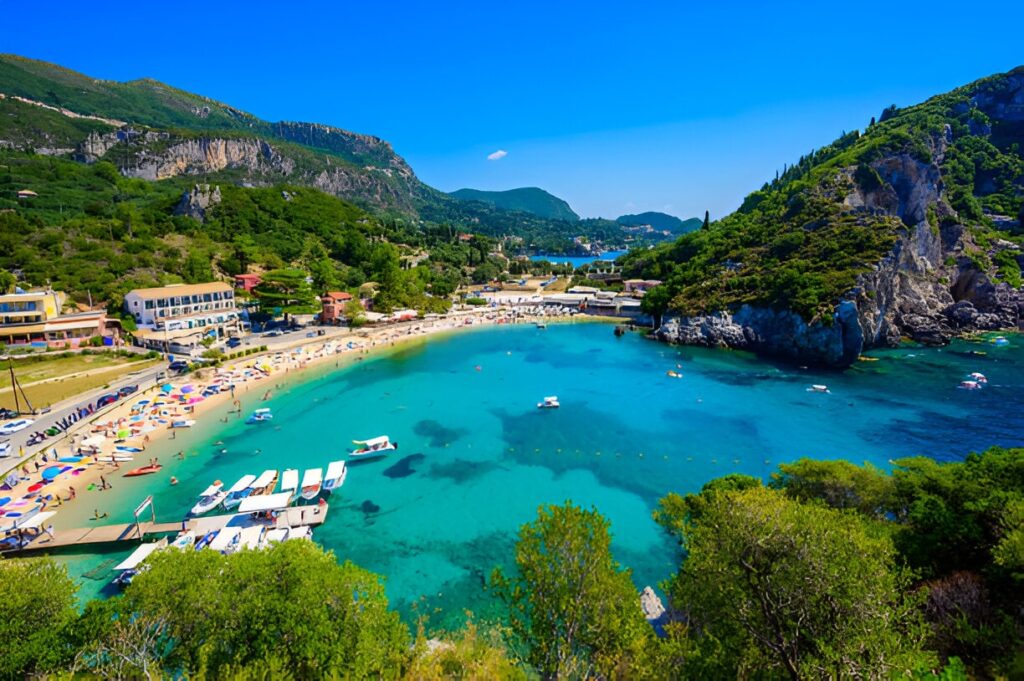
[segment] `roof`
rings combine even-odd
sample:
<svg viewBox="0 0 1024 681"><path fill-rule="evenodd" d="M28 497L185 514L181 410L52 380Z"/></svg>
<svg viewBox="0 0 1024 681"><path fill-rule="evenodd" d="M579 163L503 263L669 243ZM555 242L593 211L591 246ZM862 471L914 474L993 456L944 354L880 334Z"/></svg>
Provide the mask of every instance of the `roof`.
<svg viewBox="0 0 1024 681"><path fill-rule="evenodd" d="M256 480L256 475L247 474L238 480L228 491L231 492L238 492L247 488Z"/></svg>
<svg viewBox="0 0 1024 681"><path fill-rule="evenodd" d="M155 299L167 297L229 291L234 290L231 285L225 282L209 282L198 284L177 284L161 287L137 289L130 291L127 295L135 295L143 299Z"/></svg>
<svg viewBox="0 0 1024 681"><path fill-rule="evenodd" d="M29 519L19 523L18 520L15 520L15 527L21 529L34 529L42 526L43 523L56 515L56 511L46 511L37 513L29 518Z"/></svg>
<svg viewBox="0 0 1024 681"><path fill-rule="evenodd" d="M39 196L35 191L28 189L22 189L17 192L18 196Z"/></svg>
<svg viewBox="0 0 1024 681"><path fill-rule="evenodd" d="M291 501L292 496L290 492L281 492L276 494L252 496L242 500L238 508L238 513L260 512L278 510L283 509L288 507Z"/></svg>
<svg viewBox="0 0 1024 681"><path fill-rule="evenodd" d="M334 291L329 291L324 294L323 298L331 298L337 300L352 300L352 295L346 292Z"/></svg>
<svg viewBox="0 0 1024 681"><path fill-rule="evenodd" d="M247 273L245 274L239 274L234 276L235 279L252 280L262 278L257 274Z"/></svg>
<svg viewBox="0 0 1024 681"><path fill-rule="evenodd" d="M143 544L138 547L123 561L114 568L116 570L123 570L134 569L153 553L159 549L166 546L166 542L155 542L147 544Z"/></svg>
<svg viewBox="0 0 1024 681"><path fill-rule="evenodd" d="M277 470L269 469L261 473L259 477L252 483L252 487L257 488L265 487L276 481L278 474Z"/></svg>

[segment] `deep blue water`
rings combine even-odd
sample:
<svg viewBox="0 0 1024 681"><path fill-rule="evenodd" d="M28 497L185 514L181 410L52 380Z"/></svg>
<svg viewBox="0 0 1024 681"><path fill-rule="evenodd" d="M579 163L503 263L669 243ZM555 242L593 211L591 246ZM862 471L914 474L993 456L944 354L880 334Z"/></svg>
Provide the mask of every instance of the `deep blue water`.
<svg viewBox="0 0 1024 681"><path fill-rule="evenodd" d="M188 451L185 462L171 461L161 476L118 481L119 494L89 492L115 518L130 519L131 507L152 491L160 519L181 518L199 491L216 478L230 484L242 474L272 468L323 466L344 453L352 440L387 434L401 446L387 458L353 465L341 494L333 496L328 522L314 536L339 556L386 576L391 601L411 618L413 604L434 614L432 623L461 623L463 608L486 614L494 606L480 587L494 566L510 561L517 528L534 518L538 505L568 500L597 508L611 520L616 558L633 569L638 588L667 578L676 562L675 549L650 518L659 498L669 491L692 492L712 478L736 471L766 477L777 464L804 456L868 461L885 468L891 458L919 454L950 461L991 445L1024 445L1021 415L1024 359L1016 337L1010 347L960 343L944 349L903 349L874 353L880 361L860 363L845 373L815 372L769 363L745 353L666 346L632 335L615 339L610 325L580 322L537 329L525 326L477 330L422 342L346 368L325 370L276 393L270 403L276 418L269 427L217 422L219 414L204 416L205 426L162 446ZM127 552L122 550L68 559L76 575ZM982 391L961 391L955 386L971 370L987 373L990 385ZM560 410L538 410L534 405L546 395L560 396ZM248 411L265 388L259 384L243 396ZM827 383L832 394L806 392L813 383ZM96 592L102 580L85 580L84 596ZM168 474L182 481L175 488L167 485ZM679 365L683 379L666 376Z"/></svg>
<svg viewBox="0 0 1024 681"><path fill-rule="evenodd" d="M559 264L570 263L576 268L589 264L597 260L614 260L628 252L625 250L617 250L604 252L599 257L595 256L576 256L554 255L536 255L529 257L533 261L548 261Z"/></svg>

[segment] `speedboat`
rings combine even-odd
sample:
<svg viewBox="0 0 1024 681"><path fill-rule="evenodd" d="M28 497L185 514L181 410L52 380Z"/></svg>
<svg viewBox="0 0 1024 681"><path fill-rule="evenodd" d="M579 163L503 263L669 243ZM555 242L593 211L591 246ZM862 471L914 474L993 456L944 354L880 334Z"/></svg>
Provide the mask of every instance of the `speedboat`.
<svg viewBox="0 0 1024 681"><path fill-rule="evenodd" d="M133 469L123 474L123 477L134 477L157 473L162 469L162 465L158 464L154 464Z"/></svg>
<svg viewBox="0 0 1024 681"><path fill-rule="evenodd" d="M188 513L193 516L199 516L212 510L222 503L227 496L227 492L223 491L223 485L220 480L216 481L201 493L197 502Z"/></svg>
<svg viewBox="0 0 1024 681"><path fill-rule="evenodd" d="M229 509L236 507L245 498L249 496L254 492L251 486L256 480L256 475L247 474L238 480L228 491L226 497L223 502L224 508Z"/></svg>
<svg viewBox="0 0 1024 681"><path fill-rule="evenodd" d="M980 384L987 384L987 379L982 373L978 372L974 372L970 374L968 378L975 381Z"/></svg>
<svg viewBox="0 0 1024 681"><path fill-rule="evenodd" d="M207 548L226 554L232 552L236 548L241 528L236 526L227 526L220 530L214 538L207 544Z"/></svg>
<svg viewBox="0 0 1024 681"><path fill-rule="evenodd" d="M303 499L312 500L318 496L322 487L322 469L316 468L306 470L302 478L301 489L300 493Z"/></svg>
<svg viewBox="0 0 1024 681"><path fill-rule="evenodd" d="M537 329L546 329L546 323L543 321L537 321L535 325Z"/></svg>
<svg viewBox="0 0 1024 681"><path fill-rule="evenodd" d="M958 386L959 389L972 390L976 390L981 389L982 385L978 382L973 380L965 380L960 382Z"/></svg>
<svg viewBox="0 0 1024 681"><path fill-rule="evenodd" d="M1009 344L1009 340L1003 336L998 336L993 338L990 342L998 346L1004 346Z"/></svg>
<svg viewBox="0 0 1024 681"><path fill-rule="evenodd" d="M398 446L398 442L392 443L387 435L385 435L363 441L353 440L353 443L358 447L349 454L353 457L370 456L381 455L390 450L397 450Z"/></svg>
<svg viewBox="0 0 1024 681"><path fill-rule="evenodd" d="M299 478L297 469L285 469L281 476L281 492L289 492L292 498L293 498L298 494Z"/></svg>
<svg viewBox="0 0 1024 681"><path fill-rule="evenodd" d="M343 460L330 462L327 468L323 486L324 491L332 492L340 488L344 484L347 473L347 467Z"/></svg>
<svg viewBox="0 0 1024 681"><path fill-rule="evenodd" d="M255 410L246 421L247 424L256 424L271 421L273 418L273 414L269 408L261 408Z"/></svg>
<svg viewBox="0 0 1024 681"><path fill-rule="evenodd" d="M278 477L278 471L273 469L268 469L263 472L251 485L253 495L262 495L271 494L275 488Z"/></svg>
<svg viewBox="0 0 1024 681"><path fill-rule="evenodd" d="M683 378L683 374L672 370L668 370L670 371L667 371L667 376L673 378Z"/></svg>
<svg viewBox="0 0 1024 681"><path fill-rule="evenodd" d="M128 586L137 574L143 569L142 564L146 559L154 553L167 547L168 543L166 537L156 542L140 545L123 561L113 568L118 574L112 583L121 588Z"/></svg>
<svg viewBox="0 0 1024 681"><path fill-rule="evenodd" d="M557 396L548 396L543 398L543 401L537 404L537 408L542 409L552 409L559 408L560 404Z"/></svg>
<svg viewBox="0 0 1024 681"><path fill-rule="evenodd" d="M181 550L192 548L195 544L196 538L195 532L191 530L187 530L176 537L174 541L170 545L171 548L175 548Z"/></svg>
<svg viewBox="0 0 1024 681"><path fill-rule="evenodd" d="M814 384L807 389L808 392L826 393L830 393L830 391L826 385L820 384Z"/></svg>

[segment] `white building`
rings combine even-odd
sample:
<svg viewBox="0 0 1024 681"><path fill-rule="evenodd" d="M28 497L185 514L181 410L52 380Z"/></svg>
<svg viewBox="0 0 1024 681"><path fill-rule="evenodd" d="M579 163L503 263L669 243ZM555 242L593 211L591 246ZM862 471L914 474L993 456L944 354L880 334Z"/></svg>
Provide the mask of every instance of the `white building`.
<svg viewBox="0 0 1024 681"><path fill-rule="evenodd" d="M195 348L206 335L219 339L223 338L240 329L239 317L232 286L224 281L198 284L178 284L161 287L131 290L125 297L125 308L134 318L139 328L135 335L145 346L167 348L172 344L182 348Z"/></svg>

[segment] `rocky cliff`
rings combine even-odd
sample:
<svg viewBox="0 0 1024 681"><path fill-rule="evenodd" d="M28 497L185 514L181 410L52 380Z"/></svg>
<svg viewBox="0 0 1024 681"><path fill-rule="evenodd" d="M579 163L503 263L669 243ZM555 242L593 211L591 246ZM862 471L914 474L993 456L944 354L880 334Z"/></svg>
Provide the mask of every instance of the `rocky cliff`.
<svg viewBox="0 0 1024 681"><path fill-rule="evenodd" d="M894 225L892 246L876 260L862 263L852 285L838 291L830 314L802 315L778 299L762 304L741 301L693 314L681 314L671 308L694 305L684 270L666 283L675 296L654 336L671 342L750 349L807 364L847 367L866 348L895 345L903 338L940 345L958 334L982 330L1021 330L1024 305L1020 273L1023 262L1020 215L1024 215L1024 161L1020 156L1024 134L1024 68L982 81L898 114L891 123L868 130L814 167L748 197L746 214L725 219L723 229L738 227L783 244L802 244L835 239L824 231L837 225L869 225L881 237ZM763 286L790 263L774 249L735 239L729 245L729 261L718 269L726 297L757 264L771 264L773 271L756 275ZM689 256L675 267L684 268L712 248L727 251L714 234L681 239L668 257ZM793 269L801 286L828 280L807 269L815 263L796 262ZM778 197L780 209L773 215L767 207ZM783 289L783 300L798 298Z"/></svg>

